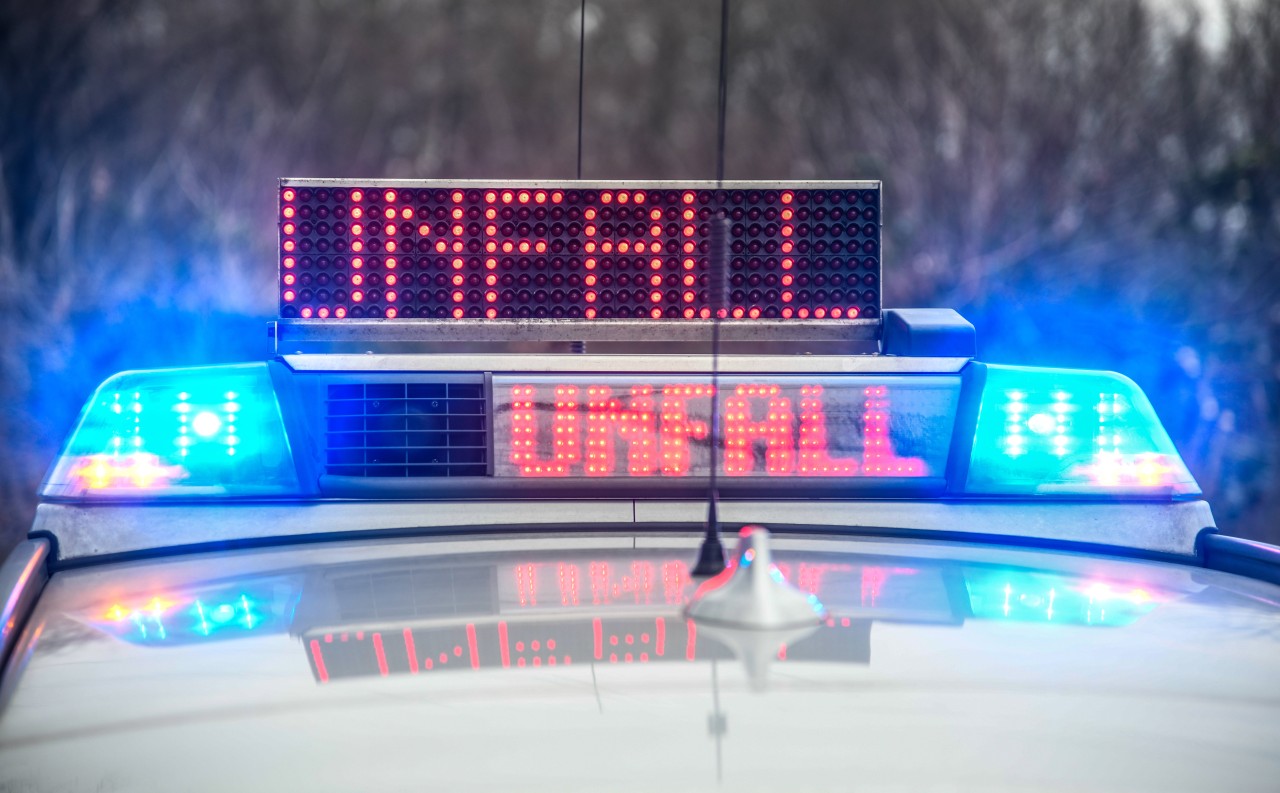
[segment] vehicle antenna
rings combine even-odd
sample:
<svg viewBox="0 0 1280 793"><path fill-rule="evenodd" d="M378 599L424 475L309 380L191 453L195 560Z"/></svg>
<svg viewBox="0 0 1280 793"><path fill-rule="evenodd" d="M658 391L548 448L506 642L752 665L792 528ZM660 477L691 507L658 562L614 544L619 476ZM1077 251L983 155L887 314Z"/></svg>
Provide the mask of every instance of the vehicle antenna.
<svg viewBox="0 0 1280 793"><path fill-rule="evenodd" d="M586 0L581 0L580 7L579 71L578 78L577 135L577 146L576 177L578 181L582 179L583 129L584 99L584 73L585 51L585 10Z"/></svg>
<svg viewBox="0 0 1280 793"><path fill-rule="evenodd" d="M576 179L582 180L584 93L585 35L585 16L586 0L581 0L580 5L579 69L578 80L577 136ZM575 354L586 354L586 342L581 340L574 340L570 346L571 352Z"/></svg>
<svg viewBox="0 0 1280 793"><path fill-rule="evenodd" d="M726 306L726 281L728 238L728 219L724 206L719 206L713 215L710 227L710 288L709 292L712 332L711 412L708 439L710 462L710 476L705 534L692 575L697 576L719 575L726 567L726 554L720 535L718 512L718 487L720 404L719 385L720 330L721 318ZM727 41L729 29L729 0L721 0L716 169L717 194L722 192L724 177L727 88Z"/></svg>

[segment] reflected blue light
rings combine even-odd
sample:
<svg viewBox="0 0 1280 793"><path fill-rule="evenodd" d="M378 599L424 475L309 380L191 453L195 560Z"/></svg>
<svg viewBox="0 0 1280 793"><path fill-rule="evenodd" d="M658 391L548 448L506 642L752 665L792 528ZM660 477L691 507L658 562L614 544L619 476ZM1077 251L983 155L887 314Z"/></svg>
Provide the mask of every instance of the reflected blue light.
<svg viewBox="0 0 1280 793"><path fill-rule="evenodd" d="M1096 626L1123 626L1133 622L1156 608L1163 599L1158 593L1141 583L1121 582L1018 570L995 569L964 572L972 615L979 619L993 619L1050 624Z"/></svg>

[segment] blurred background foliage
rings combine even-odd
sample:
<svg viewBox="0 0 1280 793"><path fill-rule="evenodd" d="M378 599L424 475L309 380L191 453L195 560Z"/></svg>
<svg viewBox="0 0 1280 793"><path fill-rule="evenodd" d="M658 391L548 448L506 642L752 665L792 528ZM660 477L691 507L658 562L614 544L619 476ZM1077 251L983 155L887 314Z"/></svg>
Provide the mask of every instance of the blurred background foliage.
<svg viewBox="0 0 1280 793"><path fill-rule="evenodd" d="M996 362L1111 368L1130 374L1148 391L1228 532L1280 541L1280 408L1280 1L1182 5L1166 0L894 0L732 0L726 176L737 179L866 178L886 181L886 306L954 306L978 325L981 357ZM0 0L0 551L26 532L43 472L95 384L120 369L262 358L269 350L263 324L273 315L276 177L570 178L575 173L579 0L392 0L288 2L281 0ZM711 0L589 0L587 10L584 175L588 178L712 178L719 4Z"/></svg>

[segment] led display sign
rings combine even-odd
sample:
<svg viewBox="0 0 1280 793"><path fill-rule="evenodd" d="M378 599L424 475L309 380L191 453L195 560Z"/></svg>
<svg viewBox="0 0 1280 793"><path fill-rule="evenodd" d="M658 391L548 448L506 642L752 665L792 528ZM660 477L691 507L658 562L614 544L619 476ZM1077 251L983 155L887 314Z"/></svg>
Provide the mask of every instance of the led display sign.
<svg viewBox="0 0 1280 793"><path fill-rule="evenodd" d="M724 319L877 319L880 311L880 191L879 182L727 183L719 190L711 182L509 183L410 181L371 183L325 180L283 180L279 194L279 306L282 319L449 318L707 319L712 311L710 264L712 224L722 217L727 236Z"/></svg>

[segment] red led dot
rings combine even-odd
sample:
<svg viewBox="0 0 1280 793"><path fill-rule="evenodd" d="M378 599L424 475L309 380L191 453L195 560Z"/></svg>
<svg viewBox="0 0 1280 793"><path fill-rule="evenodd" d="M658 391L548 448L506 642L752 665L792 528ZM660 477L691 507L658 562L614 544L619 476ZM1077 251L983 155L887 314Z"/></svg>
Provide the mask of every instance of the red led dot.
<svg viewBox="0 0 1280 793"><path fill-rule="evenodd" d="M387 269L395 269L397 266L397 260L393 257L387 257L385 260L385 265Z"/></svg>
<svg viewBox="0 0 1280 793"><path fill-rule="evenodd" d="M528 203L531 197L529 192L522 190L517 194L517 200L521 203Z"/></svg>
<svg viewBox="0 0 1280 793"><path fill-rule="evenodd" d="M551 200L555 203L560 203L563 199L563 193L559 191L553 191L551 194ZM566 657L566 662L568 660Z"/></svg>
<svg viewBox="0 0 1280 793"><path fill-rule="evenodd" d="M397 299L397 292L389 290L385 294L385 299L389 302L395 302Z"/></svg>
<svg viewBox="0 0 1280 793"><path fill-rule="evenodd" d="M584 218L588 220L592 220L596 218L597 214L596 210L593 208L587 208L583 214Z"/></svg>
<svg viewBox="0 0 1280 793"><path fill-rule="evenodd" d="M685 291L683 294L683 299L685 302L690 303L694 301L697 295L692 291Z"/></svg>
<svg viewBox="0 0 1280 793"><path fill-rule="evenodd" d="M529 252L531 246L528 241L521 241L518 246L520 253L525 253Z"/></svg>
<svg viewBox="0 0 1280 793"><path fill-rule="evenodd" d="M445 241L441 240L436 243L435 247L436 251L442 253L447 250L447 245Z"/></svg>
<svg viewBox="0 0 1280 793"><path fill-rule="evenodd" d="M455 270L459 270L463 268L464 264L464 260L460 257L456 257L452 260L451 265Z"/></svg>
<svg viewBox="0 0 1280 793"><path fill-rule="evenodd" d="M295 196L295 191L291 188L286 188L282 193L282 198L286 201L290 201L294 200Z"/></svg>
<svg viewBox="0 0 1280 793"><path fill-rule="evenodd" d="M384 226L384 234L390 236L396 234L397 228L394 223L389 223Z"/></svg>
<svg viewBox="0 0 1280 793"><path fill-rule="evenodd" d="M587 258L584 262L584 267L589 270L595 269L597 265L597 261L593 258Z"/></svg>
<svg viewBox="0 0 1280 793"><path fill-rule="evenodd" d="M643 191L636 191L633 196L634 203L642 203L645 201L646 195Z"/></svg>
<svg viewBox="0 0 1280 793"><path fill-rule="evenodd" d="M455 274L452 279L452 284L456 286L460 286L465 282L465 277L461 274Z"/></svg>
<svg viewBox="0 0 1280 793"><path fill-rule="evenodd" d="M696 215L695 211L690 208L685 210L682 214L683 219L687 221L689 220L693 220Z"/></svg>
<svg viewBox="0 0 1280 793"><path fill-rule="evenodd" d="M303 318L310 318L312 315L312 309L308 307L304 307L300 313Z"/></svg>
<svg viewBox="0 0 1280 793"><path fill-rule="evenodd" d="M283 266L287 269L291 269L295 267L296 263L295 258L290 256L283 259Z"/></svg>
<svg viewBox="0 0 1280 793"><path fill-rule="evenodd" d="M497 199L497 193L493 191L487 191L484 195L484 200L488 203L494 203Z"/></svg>
<svg viewBox="0 0 1280 793"><path fill-rule="evenodd" d="M794 261L790 258L784 258L781 262L781 266L783 270L788 270L792 269L794 265Z"/></svg>
<svg viewBox="0 0 1280 793"><path fill-rule="evenodd" d="M696 195L692 191L688 191L683 194L682 198L684 203L689 204L695 203Z"/></svg>
<svg viewBox="0 0 1280 793"><path fill-rule="evenodd" d="M748 315L751 319L755 319L759 318L761 314L761 310L757 307L753 307L749 309Z"/></svg>
<svg viewBox="0 0 1280 793"><path fill-rule="evenodd" d="M283 282L287 285L292 285L295 283L296 277L291 273L284 275Z"/></svg>
<svg viewBox="0 0 1280 793"><path fill-rule="evenodd" d="M822 307L819 307L814 310L814 317L820 319L825 318L826 314L826 309Z"/></svg>
<svg viewBox="0 0 1280 793"><path fill-rule="evenodd" d="M291 302L295 299L296 295L293 290L284 290L283 297L286 302Z"/></svg>
<svg viewBox="0 0 1280 793"><path fill-rule="evenodd" d="M339 319L347 317L347 310L343 307L339 307L335 309L334 316Z"/></svg>
<svg viewBox="0 0 1280 793"><path fill-rule="evenodd" d="M492 307L486 309L485 315L489 319L493 319L497 317L497 309Z"/></svg>
<svg viewBox="0 0 1280 793"><path fill-rule="evenodd" d="M589 307L584 311L586 318L590 319L594 319L597 315L596 309L592 307Z"/></svg>
<svg viewBox="0 0 1280 793"><path fill-rule="evenodd" d="M456 203L461 203L464 199L464 193L459 190L453 192L451 198Z"/></svg>
<svg viewBox="0 0 1280 793"><path fill-rule="evenodd" d="M651 269L656 270L661 269L662 265L662 259L657 257L650 259L650 265Z"/></svg>
<svg viewBox="0 0 1280 793"><path fill-rule="evenodd" d="M428 236L430 232L430 226L427 224L420 224L418 227L418 232L420 236Z"/></svg>
<svg viewBox="0 0 1280 793"><path fill-rule="evenodd" d="M547 195L545 191L539 190L534 193L534 201L539 204L545 203L547 199Z"/></svg>
<svg viewBox="0 0 1280 793"><path fill-rule="evenodd" d="M283 227L283 231L286 235L290 235L294 233L295 227L293 223L286 223Z"/></svg>
<svg viewBox="0 0 1280 793"><path fill-rule="evenodd" d="M797 314L798 314L799 318L807 318L809 314L809 310L803 307L798 310Z"/></svg>
<svg viewBox="0 0 1280 793"><path fill-rule="evenodd" d="M686 319L692 319L695 315L695 310L691 307L685 307L683 314Z"/></svg>
<svg viewBox="0 0 1280 793"><path fill-rule="evenodd" d="M452 310L452 316L456 319L461 319L464 315L464 311L461 307L457 307Z"/></svg>
<svg viewBox="0 0 1280 793"><path fill-rule="evenodd" d="M413 211L410 207L406 207L402 209L401 214L402 219L410 219L413 215Z"/></svg>
<svg viewBox="0 0 1280 793"><path fill-rule="evenodd" d="M393 307L388 307L385 311L385 316L388 318L395 318L397 315L397 309Z"/></svg>
<svg viewBox="0 0 1280 793"><path fill-rule="evenodd" d="M285 206L282 211L283 216L287 218L292 218L295 216L296 212L295 208L291 206Z"/></svg>
<svg viewBox="0 0 1280 793"><path fill-rule="evenodd" d="M742 318L744 314L744 311L742 307L735 307L732 312L732 316L736 319Z"/></svg>
<svg viewBox="0 0 1280 793"><path fill-rule="evenodd" d="M486 301L492 303L497 301L498 295L496 291L487 291L485 295Z"/></svg>
<svg viewBox="0 0 1280 793"><path fill-rule="evenodd" d="M351 293L351 298L353 302L362 302L364 296L361 291L355 291Z"/></svg>
<svg viewBox="0 0 1280 793"><path fill-rule="evenodd" d="M392 202L396 200L396 193L392 190L389 189L384 192L384 200L388 202Z"/></svg>
<svg viewBox="0 0 1280 793"><path fill-rule="evenodd" d="M384 210L384 217L390 220L394 219L396 215L395 208L389 207Z"/></svg>
<svg viewBox="0 0 1280 793"><path fill-rule="evenodd" d="M651 292L650 297L651 301L655 303L661 302L663 296L661 291L655 290Z"/></svg>
<svg viewBox="0 0 1280 793"><path fill-rule="evenodd" d="M363 282L363 276L357 273L352 275L350 280L353 286L360 286Z"/></svg>
<svg viewBox="0 0 1280 793"><path fill-rule="evenodd" d="M693 286L696 281L696 276L690 273L685 275L682 281L685 286Z"/></svg>
<svg viewBox="0 0 1280 793"><path fill-rule="evenodd" d="M788 240L783 242L781 246L782 252L787 253L791 253L794 248L794 243Z"/></svg>
<svg viewBox="0 0 1280 793"><path fill-rule="evenodd" d="M699 313L700 317L704 319L710 318L710 308L702 308Z"/></svg>
<svg viewBox="0 0 1280 793"><path fill-rule="evenodd" d="M650 279L651 286L660 286L662 282L662 276L658 274L653 274Z"/></svg>
<svg viewBox="0 0 1280 793"><path fill-rule="evenodd" d="M837 319L842 316L842 309L838 307L834 307L831 311L831 317Z"/></svg>
<svg viewBox="0 0 1280 793"><path fill-rule="evenodd" d="M793 200L793 193L789 191L784 191L781 195L781 202L784 204L791 204Z"/></svg>
<svg viewBox="0 0 1280 793"><path fill-rule="evenodd" d="M363 267L364 261L362 257L354 257L351 262L354 269L359 269Z"/></svg>
<svg viewBox="0 0 1280 793"><path fill-rule="evenodd" d="M630 198L629 194L625 191L620 191L617 195L617 199L618 203L623 204L628 203Z"/></svg>
<svg viewBox="0 0 1280 793"><path fill-rule="evenodd" d="M657 319L662 318L662 309L654 307L650 313L652 318Z"/></svg>
<svg viewBox="0 0 1280 793"><path fill-rule="evenodd" d="M860 310L856 307L850 307L847 313L847 317L851 319L857 318L860 314Z"/></svg>
<svg viewBox="0 0 1280 793"><path fill-rule="evenodd" d="M788 303L793 300L793 293L789 291L783 291L780 296L783 302Z"/></svg>
<svg viewBox="0 0 1280 793"><path fill-rule="evenodd" d="M503 191L501 195L501 199L503 203L511 203L514 198L514 193L511 191Z"/></svg>
<svg viewBox="0 0 1280 793"><path fill-rule="evenodd" d="M351 225L350 231L354 235L358 235L362 234L364 230L362 225L358 223Z"/></svg>
<svg viewBox="0 0 1280 793"><path fill-rule="evenodd" d="M460 224L455 224L451 229L453 234L456 236L462 236L464 232L464 227Z"/></svg>
<svg viewBox="0 0 1280 793"><path fill-rule="evenodd" d="M539 241L534 245L535 252L540 253L545 253L547 249L547 245L545 241Z"/></svg>
<svg viewBox="0 0 1280 793"><path fill-rule="evenodd" d="M453 302L462 302L464 299L464 293L460 290L455 290L452 294L452 298Z"/></svg>
<svg viewBox="0 0 1280 793"><path fill-rule="evenodd" d="M589 291L584 294L584 299L589 303L593 303L597 298L596 292Z"/></svg>
<svg viewBox="0 0 1280 793"><path fill-rule="evenodd" d="M350 197L352 201L362 201L364 197L362 191L357 189L351 192Z"/></svg>
<svg viewBox="0 0 1280 793"><path fill-rule="evenodd" d="M351 217L355 219L362 218L364 214L362 208L358 207L354 207L351 211Z"/></svg>
<svg viewBox="0 0 1280 793"><path fill-rule="evenodd" d="M286 240L283 245L284 250L291 252L296 248L295 244L293 240Z"/></svg>
<svg viewBox="0 0 1280 793"><path fill-rule="evenodd" d="M584 281L585 285L590 286L594 286L597 282L597 277L593 274L589 274L584 277Z"/></svg>
<svg viewBox="0 0 1280 793"><path fill-rule="evenodd" d="M696 231L695 227L691 224L683 227L683 235L690 237L694 235Z"/></svg>
<svg viewBox="0 0 1280 793"><path fill-rule="evenodd" d="M683 268L687 270L692 270L696 265L695 259L691 258L685 258L682 263Z"/></svg>
<svg viewBox="0 0 1280 793"><path fill-rule="evenodd" d="M610 191L605 191L601 193L600 198L601 202L607 204L611 203L613 199L613 195Z"/></svg>
<svg viewBox="0 0 1280 793"><path fill-rule="evenodd" d="M320 318L328 318L329 314L329 309L326 307L322 307L318 309L317 316Z"/></svg>
<svg viewBox="0 0 1280 793"><path fill-rule="evenodd" d="M393 240L388 240L385 244L385 249L390 252L393 252L397 250L397 243Z"/></svg>
<svg viewBox="0 0 1280 793"><path fill-rule="evenodd" d="M791 318L794 312L791 307L784 307L781 312L782 318Z"/></svg>

